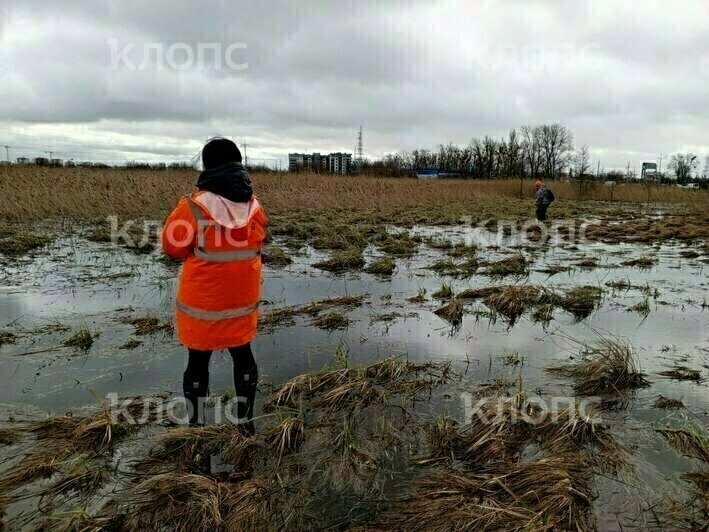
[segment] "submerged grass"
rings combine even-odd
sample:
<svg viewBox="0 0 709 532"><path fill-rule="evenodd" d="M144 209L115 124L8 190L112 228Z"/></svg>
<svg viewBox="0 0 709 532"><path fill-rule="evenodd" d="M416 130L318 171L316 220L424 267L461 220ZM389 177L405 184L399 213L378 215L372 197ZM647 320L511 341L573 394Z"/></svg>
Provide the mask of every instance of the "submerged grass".
<svg viewBox="0 0 709 532"><path fill-rule="evenodd" d="M161 332L167 334L172 334L174 327L171 321L167 318L162 320L155 316L147 315L142 317L126 318L121 321L126 324L133 325L135 328L135 334L142 336L145 335L152 335Z"/></svg>
<svg viewBox="0 0 709 532"><path fill-rule="evenodd" d="M681 381L689 381L700 382L702 379L701 371L689 368L685 366L677 366L669 370L665 370L658 372L658 375Z"/></svg>
<svg viewBox="0 0 709 532"><path fill-rule="evenodd" d="M656 408L670 410L679 409L684 408L684 403L680 400L667 397L660 395L654 403L653 406Z"/></svg>

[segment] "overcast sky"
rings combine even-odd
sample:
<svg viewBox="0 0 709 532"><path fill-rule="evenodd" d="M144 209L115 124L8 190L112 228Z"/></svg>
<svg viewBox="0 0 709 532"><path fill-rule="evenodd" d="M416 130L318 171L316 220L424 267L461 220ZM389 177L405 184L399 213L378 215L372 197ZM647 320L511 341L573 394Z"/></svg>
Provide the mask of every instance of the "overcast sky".
<svg viewBox="0 0 709 532"><path fill-rule="evenodd" d="M289 151L353 151L358 127L363 125L365 156L378 157L386 153L447 143L467 144L473 136L505 136L510 128L529 123L559 122L572 129L577 144L589 144L593 158L607 168L656 160L660 153L691 151L703 157L709 153L709 4L706 0L440 1L171 0L167 1L121 0L0 0L0 145L10 144L12 156L40 156L52 149L55 157L100 160L189 160L207 137L219 134L247 142L250 159L285 160Z"/></svg>

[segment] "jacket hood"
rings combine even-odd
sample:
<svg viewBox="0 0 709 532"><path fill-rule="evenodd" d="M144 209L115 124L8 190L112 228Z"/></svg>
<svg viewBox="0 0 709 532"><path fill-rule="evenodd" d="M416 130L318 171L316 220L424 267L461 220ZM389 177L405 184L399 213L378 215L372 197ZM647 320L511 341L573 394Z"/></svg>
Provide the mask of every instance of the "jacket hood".
<svg viewBox="0 0 709 532"><path fill-rule="evenodd" d="M251 181L243 165L237 162L229 162L218 167L203 171L200 175L196 185L199 190L205 190L213 193L233 202L248 202L251 198L253 194L253 189Z"/></svg>

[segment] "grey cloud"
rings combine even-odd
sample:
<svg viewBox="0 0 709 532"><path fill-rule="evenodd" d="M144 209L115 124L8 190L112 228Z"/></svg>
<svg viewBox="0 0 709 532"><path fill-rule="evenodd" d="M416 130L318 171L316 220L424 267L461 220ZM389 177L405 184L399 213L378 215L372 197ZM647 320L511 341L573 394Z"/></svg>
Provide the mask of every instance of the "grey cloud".
<svg viewBox="0 0 709 532"><path fill-rule="evenodd" d="M173 0L169 2L67 0L55 5L33 0L8 0L2 17L0 134L6 143L33 148L45 141L64 150L107 159L193 156L201 141L217 132L251 139L253 157L282 158L290 150L352 150L356 127L364 124L367 155L450 142L467 143L473 135L505 135L510 128L527 123L559 121L573 128L578 142L590 145L594 154L610 166L687 146L709 150L705 143L709 127L705 90L709 75L709 35L703 28L709 9L702 0L671 4L663 2L563 1L543 2L385 1L205 1ZM238 56L249 64L247 71L196 67L183 71L156 67L111 69L110 41L122 47L134 44L130 60L141 62L146 46L185 43L195 51L200 43L246 43L249 47ZM96 132L96 139L88 140L85 132Z"/></svg>

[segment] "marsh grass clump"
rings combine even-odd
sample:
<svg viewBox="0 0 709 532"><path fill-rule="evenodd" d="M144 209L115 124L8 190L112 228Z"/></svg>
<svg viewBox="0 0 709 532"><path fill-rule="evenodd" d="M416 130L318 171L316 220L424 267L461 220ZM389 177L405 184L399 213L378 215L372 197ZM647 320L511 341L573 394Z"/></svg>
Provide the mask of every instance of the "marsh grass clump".
<svg viewBox="0 0 709 532"><path fill-rule="evenodd" d="M666 397L660 394L659 396L652 406L655 408L669 410L674 410L684 408L684 404L682 400Z"/></svg>
<svg viewBox="0 0 709 532"><path fill-rule="evenodd" d="M681 429L665 428L654 429L660 434L669 442L672 447L685 456L699 460L709 465L709 434L706 429L697 424L689 425Z"/></svg>
<svg viewBox="0 0 709 532"><path fill-rule="evenodd" d="M296 309L296 312L308 315L315 315L326 309L336 307L355 308L361 306L368 295L364 294L365 295L347 295L315 301Z"/></svg>
<svg viewBox="0 0 709 532"><path fill-rule="evenodd" d="M392 275L396 268L396 264L392 258L384 256L374 260L365 270L367 273L379 275Z"/></svg>
<svg viewBox="0 0 709 532"><path fill-rule="evenodd" d="M647 269L652 267L658 263L658 259L655 257L645 255L640 257L626 261L620 263L622 266L633 267L637 267Z"/></svg>
<svg viewBox="0 0 709 532"><path fill-rule="evenodd" d="M439 274L446 275L456 275L458 266L454 261L445 259L447 260L438 260L427 268Z"/></svg>
<svg viewBox="0 0 709 532"><path fill-rule="evenodd" d="M531 285L523 285L519 286L512 285L501 287L495 292L488 295L483 299L483 303L490 308L506 317L513 324L528 308L543 305L549 305L554 304L558 301L558 297L552 292L544 288Z"/></svg>
<svg viewBox="0 0 709 532"><path fill-rule="evenodd" d="M14 429L21 433L33 435L36 440L31 448L24 453L21 459L4 472L0 480L0 493L4 494L25 485L60 474L59 480L38 492L44 496L54 496L63 491L77 489L82 486L95 487L104 477L94 466L94 460L104 459L111 455L117 443L145 424L154 420L154 409L148 410L148 415L135 422L135 416L140 416L143 405L138 402L128 401L123 411L110 410L105 407L87 416L59 416L24 424Z"/></svg>
<svg viewBox="0 0 709 532"><path fill-rule="evenodd" d="M524 276L529 274L529 263L521 253L498 261L486 264L487 267L486 274L494 277L515 276Z"/></svg>
<svg viewBox="0 0 709 532"><path fill-rule="evenodd" d="M295 316L299 313L296 307L284 307L280 308L274 309L267 313L259 316L259 327L266 328L272 328L278 326L287 326L295 324Z"/></svg>
<svg viewBox="0 0 709 532"><path fill-rule="evenodd" d="M365 261L363 257L361 249L352 247L344 250L334 252L328 259L313 264L313 267L324 270L337 273L342 272L361 269L365 266Z"/></svg>
<svg viewBox="0 0 709 532"><path fill-rule="evenodd" d="M531 315L532 321L536 323L540 323L545 326L552 321L555 308L553 304L543 304L534 309Z"/></svg>
<svg viewBox="0 0 709 532"><path fill-rule="evenodd" d="M223 521L221 510L224 494L218 481L207 476L197 474L178 472L170 472L147 477L135 484L120 502L124 528L130 530L146 529L155 530L162 529L204 531L220 529Z"/></svg>
<svg viewBox="0 0 709 532"><path fill-rule="evenodd" d="M551 277L560 273L568 272L573 270L573 267L567 266L556 264L558 265L548 265L542 268L536 270L537 272L546 274Z"/></svg>
<svg viewBox="0 0 709 532"><path fill-rule="evenodd" d="M126 350L133 350L142 345L143 345L143 342L134 338L128 340L123 344L119 347L119 349Z"/></svg>
<svg viewBox="0 0 709 532"><path fill-rule="evenodd" d="M317 226L317 234L310 243L314 249L343 250L352 247L363 249L368 243L359 228L350 225L344 226Z"/></svg>
<svg viewBox="0 0 709 532"><path fill-rule="evenodd" d="M583 269L589 270L599 267L599 263L598 259L594 258L586 258L576 262L575 265Z"/></svg>
<svg viewBox="0 0 709 532"><path fill-rule="evenodd" d="M11 428L2 428L0 431L0 445L12 445L20 441L24 433L22 430L15 429Z"/></svg>
<svg viewBox="0 0 709 532"><path fill-rule="evenodd" d="M694 259L702 256L702 254L694 250L681 250L679 254L681 257L689 259Z"/></svg>
<svg viewBox="0 0 709 532"><path fill-rule="evenodd" d="M671 369L658 372L658 375L681 381L687 381L700 382L702 379L701 371L678 365Z"/></svg>
<svg viewBox="0 0 709 532"><path fill-rule="evenodd" d="M432 249L449 250L454 247L453 243L449 240L443 239L437 239L433 237L429 238L425 240L426 245Z"/></svg>
<svg viewBox="0 0 709 532"><path fill-rule="evenodd" d="M458 299L454 299L434 311L434 313L454 326L458 326L462 323L463 315L463 303Z"/></svg>
<svg viewBox="0 0 709 532"><path fill-rule="evenodd" d="M235 467L236 471L242 471L249 467L258 449L258 442L256 438L245 431L242 426L228 423L199 427L177 427L155 436L148 458L141 462L140 467L155 471L160 471L166 468L184 471L198 472L209 466L209 460L211 455L220 455L225 462Z"/></svg>
<svg viewBox="0 0 709 532"><path fill-rule="evenodd" d="M50 237L45 235L40 235L29 232L9 230L0 234L0 252L8 256L15 257L27 254L49 244L54 240Z"/></svg>
<svg viewBox="0 0 709 532"><path fill-rule="evenodd" d="M18 337L16 334L9 332L5 331L1 331L3 332L0 332L0 348L2 345L9 344L13 344L17 341Z"/></svg>
<svg viewBox="0 0 709 532"><path fill-rule="evenodd" d="M446 252L450 256L454 258L461 258L465 257L469 259L475 258L478 250L477 246L474 244L458 243L460 244L456 244Z"/></svg>
<svg viewBox="0 0 709 532"><path fill-rule="evenodd" d="M621 395L628 391L649 385L644 375L638 368L637 357L628 341L603 338L587 348L582 354L582 360L573 364L547 369L551 372L572 379L575 392L579 395L588 396Z"/></svg>
<svg viewBox="0 0 709 532"><path fill-rule="evenodd" d="M574 315L577 320L583 319L589 316L600 304L603 295L603 291L600 287L587 285L573 288L564 295L557 303L561 308Z"/></svg>
<svg viewBox="0 0 709 532"><path fill-rule="evenodd" d="M696 422L680 429L664 428L654 429L657 433L661 434L678 453L701 462L703 467L699 470L684 473L681 477L689 487L690 495L687 501L671 505L667 512L663 515L673 529L685 529L698 530L705 529L709 519L709 472L707 468L709 464L709 435L705 427Z"/></svg>
<svg viewBox="0 0 709 532"><path fill-rule="evenodd" d="M420 238L412 237L408 232L404 231L399 233L381 233L374 238L374 242L383 253L397 257L410 257L417 253L419 244Z"/></svg>
<svg viewBox="0 0 709 532"><path fill-rule="evenodd" d="M481 468L474 472L459 471L451 468L415 480L413 495L398 504L381 518L380 526L406 530L467 530L472 522L478 530L589 530L594 528L595 522L592 509L593 493L590 482L592 474L591 466L572 454L561 454L501 469L497 467Z"/></svg>
<svg viewBox="0 0 709 532"><path fill-rule="evenodd" d="M78 331L64 342L63 345L67 347L72 347L84 351L88 351L94 342L94 337L89 329L84 323Z"/></svg>
<svg viewBox="0 0 709 532"><path fill-rule="evenodd" d="M646 317L650 314L651 310L648 296L645 296L643 300L640 302L627 309L628 312L634 312L640 314L645 317Z"/></svg>
<svg viewBox="0 0 709 532"><path fill-rule="evenodd" d="M261 257L264 264L276 267L283 267L292 264L293 261L291 257L287 255L283 248L276 246L268 246L263 252Z"/></svg>
<svg viewBox="0 0 709 532"><path fill-rule="evenodd" d="M300 448L305 439L305 426L302 418L298 416L290 415L281 416L276 425L267 432L266 438L273 450L280 456L290 452L295 452Z"/></svg>
<svg viewBox="0 0 709 532"><path fill-rule="evenodd" d="M427 290L423 287L419 287L418 292L417 290L417 294L418 295L407 298L407 301L414 303L422 303L426 301L426 297Z"/></svg>
<svg viewBox="0 0 709 532"><path fill-rule="evenodd" d="M450 299L453 295L453 291L451 285L444 282L439 289L432 294L432 297L439 299Z"/></svg>
<svg viewBox="0 0 709 532"><path fill-rule="evenodd" d="M339 312L331 312L325 315L316 317L312 320L312 324L320 328L330 331L347 328L350 324L351 320Z"/></svg>
<svg viewBox="0 0 709 532"><path fill-rule="evenodd" d="M617 279L611 280L606 282L604 285L615 290L627 290L631 289L633 285L632 285L628 279Z"/></svg>
<svg viewBox="0 0 709 532"><path fill-rule="evenodd" d="M172 334L174 327L171 321L167 318L163 320L155 316L149 315L140 317L128 318L122 320L122 323L131 325L135 327L135 334L140 336L151 335L161 332L167 335Z"/></svg>
<svg viewBox="0 0 709 532"><path fill-rule="evenodd" d="M497 293L503 288L499 286L490 286L488 287L479 288L471 289L467 289L462 291L457 295L458 299L467 300L472 300L481 299Z"/></svg>

